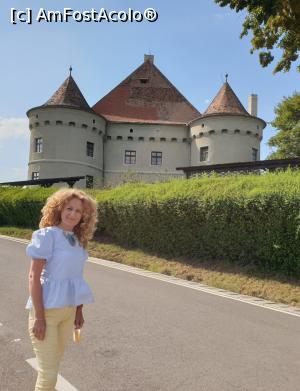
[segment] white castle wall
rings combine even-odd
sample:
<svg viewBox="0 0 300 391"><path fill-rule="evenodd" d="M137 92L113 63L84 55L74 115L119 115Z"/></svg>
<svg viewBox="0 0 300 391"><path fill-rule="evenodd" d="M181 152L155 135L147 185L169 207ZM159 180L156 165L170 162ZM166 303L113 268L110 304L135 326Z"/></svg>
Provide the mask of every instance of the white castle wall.
<svg viewBox="0 0 300 391"><path fill-rule="evenodd" d="M258 150L257 160L260 160L260 142L262 138L262 133L264 126L264 122L258 118L234 115L213 116L201 118L194 121L190 124L190 128L192 140L191 147L191 166L202 165L207 165L223 163L252 161L252 147ZM200 163L200 147L209 146L208 153L208 160Z"/></svg>
<svg viewBox="0 0 300 391"><path fill-rule="evenodd" d="M94 183L98 187L103 185L103 135L105 132L105 120L96 114L81 110L71 108L59 107L48 107L31 108L28 113L29 121L29 126L31 131L29 161L28 166L28 179L32 178L32 172L39 171L39 178L52 178L56 177L90 175L94 177ZM36 137L42 137L43 141L43 147L42 152L34 152L34 145ZM86 145L87 141L94 143L94 157L89 157L86 153ZM86 181L81 179L75 186L80 187L86 187Z"/></svg>
<svg viewBox="0 0 300 391"><path fill-rule="evenodd" d="M188 127L184 125L137 124L115 123L109 123L107 126L107 137L104 144L104 182L105 186L113 186L129 179L141 180L147 182L154 182L167 180L173 178L184 178L183 172L176 171L176 167L181 166L186 166L190 164L190 146L188 142ZM136 151L136 164L125 164L125 150L131 150ZM151 151L157 151L162 152L162 165L151 165ZM122 139L117 138L122 135ZM132 136L132 140L127 138ZM150 140L154 137L154 141ZM165 141L161 140L165 137ZM138 138L143 137L143 140Z"/></svg>

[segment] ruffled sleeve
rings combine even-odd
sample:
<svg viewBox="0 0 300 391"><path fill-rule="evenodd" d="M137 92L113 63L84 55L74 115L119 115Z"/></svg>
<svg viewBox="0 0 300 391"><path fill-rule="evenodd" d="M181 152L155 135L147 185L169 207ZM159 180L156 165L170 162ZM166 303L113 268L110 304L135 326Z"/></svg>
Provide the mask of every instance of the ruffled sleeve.
<svg viewBox="0 0 300 391"><path fill-rule="evenodd" d="M53 250L53 236L51 231L47 228L43 228L33 232L31 241L29 245L27 246L26 250L26 254L32 258L35 259L44 259L48 260L52 256Z"/></svg>

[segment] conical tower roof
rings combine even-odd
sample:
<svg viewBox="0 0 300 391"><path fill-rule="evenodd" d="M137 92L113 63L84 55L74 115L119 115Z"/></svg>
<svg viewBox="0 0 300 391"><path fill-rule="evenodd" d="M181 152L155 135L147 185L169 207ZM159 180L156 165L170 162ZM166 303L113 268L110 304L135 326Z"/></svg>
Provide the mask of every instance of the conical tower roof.
<svg viewBox="0 0 300 391"><path fill-rule="evenodd" d="M232 89L227 81L226 81L221 88L207 109L203 114L203 116L209 115L224 114L242 115L251 116L246 110Z"/></svg>
<svg viewBox="0 0 300 391"><path fill-rule="evenodd" d="M108 121L118 122L149 123L185 124L201 115L197 109L186 99L158 69L153 63L153 56L149 55L145 55L145 62L140 66L116 87L93 106L93 110L100 115L104 116Z"/></svg>
<svg viewBox="0 0 300 391"><path fill-rule="evenodd" d="M71 71L69 76L52 96L43 106L67 106L75 108L87 110L91 110L89 106L79 88L71 75Z"/></svg>

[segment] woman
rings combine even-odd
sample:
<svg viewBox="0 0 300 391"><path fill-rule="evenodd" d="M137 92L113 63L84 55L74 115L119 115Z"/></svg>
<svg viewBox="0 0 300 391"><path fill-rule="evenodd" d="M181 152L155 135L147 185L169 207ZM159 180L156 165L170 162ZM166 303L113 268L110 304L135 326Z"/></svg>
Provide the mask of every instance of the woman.
<svg viewBox="0 0 300 391"><path fill-rule="evenodd" d="M78 329L82 328L84 321L82 309L83 305L94 301L91 290L83 278L83 269L88 256L86 249L88 240L92 238L95 229L97 210L95 201L82 191L73 189L62 189L50 196L42 210L42 218L40 222L40 229L33 233L31 243L27 246L26 253L32 258L29 275L29 291L30 295L26 307L29 311L29 332L38 364L38 374L35 391L54 391L60 363L67 341L71 337L73 328Z"/></svg>

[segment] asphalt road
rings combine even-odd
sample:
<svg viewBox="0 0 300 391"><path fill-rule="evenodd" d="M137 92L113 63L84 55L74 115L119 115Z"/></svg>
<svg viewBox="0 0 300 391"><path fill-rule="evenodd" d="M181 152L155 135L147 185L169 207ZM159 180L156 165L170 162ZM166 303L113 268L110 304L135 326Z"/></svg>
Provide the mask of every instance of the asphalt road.
<svg viewBox="0 0 300 391"><path fill-rule="evenodd" d="M300 318L282 313L213 295L203 292L95 264L89 262L86 266L85 277L94 292L96 303L85 307L85 322L82 344L69 343L61 365L60 374L80 391L278 391L300 391ZM27 331L27 311L25 307L28 296L27 277L30 260L25 256L25 244L0 239L0 300L1 304L0 319L0 391L33 391L37 372L24 360L34 357Z"/></svg>

